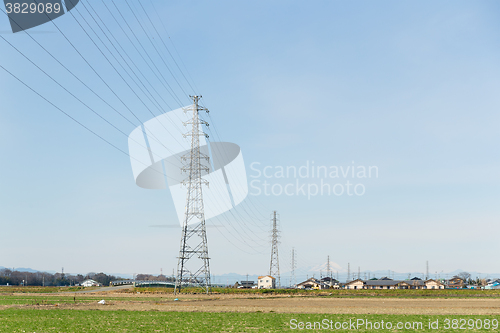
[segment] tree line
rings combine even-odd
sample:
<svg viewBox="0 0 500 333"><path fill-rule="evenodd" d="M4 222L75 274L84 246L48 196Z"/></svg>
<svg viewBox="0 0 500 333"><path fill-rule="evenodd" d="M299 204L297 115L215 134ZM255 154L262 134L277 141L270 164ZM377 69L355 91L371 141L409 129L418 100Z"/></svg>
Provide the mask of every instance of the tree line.
<svg viewBox="0 0 500 333"><path fill-rule="evenodd" d="M154 276L156 275L146 274L138 274L135 276L135 280L150 281L160 281L171 282L175 282L175 278L173 277L162 275Z"/></svg>
<svg viewBox="0 0 500 333"><path fill-rule="evenodd" d="M108 275L104 273L89 273L85 275L79 274L75 275L60 273L53 274L45 272L25 272L7 269L2 269L0 272L0 285L48 286L72 286L81 284L85 280L90 279L94 280L105 286L109 285L111 281L118 280L123 279L112 275Z"/></svg>

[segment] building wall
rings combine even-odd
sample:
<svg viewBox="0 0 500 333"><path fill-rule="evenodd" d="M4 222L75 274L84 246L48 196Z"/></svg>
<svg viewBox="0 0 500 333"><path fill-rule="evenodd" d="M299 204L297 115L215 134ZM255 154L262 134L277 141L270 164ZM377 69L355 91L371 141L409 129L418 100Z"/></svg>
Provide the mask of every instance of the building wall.
<svg viewBox="0 0 500 333"><path fill-rule="evenodd" d="M268 276L265 276L258 280L258 288L261 289L275 289L275 280Z"/></svg>
<svg viewBox="0 0 500 333"><path fill-rule="evenodd" d="M319 289L319 285L317 283L310 281L312 282L309 282L303 283L298 286L299 289Z"/></svg>
<svg viewBox="0 0 500 333"><path fill-rule="evenodd" d="M372 289L376 290L399 289L444 289L444 285L436 281L429 281L424 284L420 285L412 285L412 283L400 282L399 285L365 285L363 281L354 281L345 285L344 289Z"/></svg>
<svg viewBox="0 0 500 333"><path fill-rule="evenodd" d="M352 282L345 286L345 289L364 289L364 282L362 281L354 281L356 282Z"/></svg>
<svg viewBox="0 0 500 333"><path fill-rule="evenodd" d="M435 281L429 281L427 282L426 283L426 289L444 289L444 286L441 284Z"/></svg>

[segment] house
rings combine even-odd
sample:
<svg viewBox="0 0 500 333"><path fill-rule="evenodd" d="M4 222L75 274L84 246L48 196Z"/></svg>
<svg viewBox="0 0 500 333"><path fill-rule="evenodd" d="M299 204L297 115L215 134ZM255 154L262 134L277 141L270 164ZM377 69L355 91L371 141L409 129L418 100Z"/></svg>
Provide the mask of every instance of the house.
<svg viewBox="0 0 500 333"><path fill-rule="evenodd" d="M346 289L365 289L365 281L364 281L360 279L356 279L356 280L351 281L345 284L344 287Z"/></svg>
<svg viewBox="0 0 500 333"><path fill-rule="evenodd" d="M447 288L452 289L460 289L465 287L465 281L461 278L457 276L454 276L454 277L448 280L447 281Z"/></svg>
<svg viewBox="0 0 500 333"><path fill-rule="evenodd" d="M387 277L381 277L383 278L372 280L365 280L357 279L345 284L344 289L403 289L400 286L402 281L396 281L391 279Z"/></svg>
<svg viewBox="0 0 500 333"><path fill-rule="evenodd" d="M241 281L239 285L238 284L237 288L242 288L249 289L254 287L255 286L255 282L253 281Z"/></svg>
<svg viewBox="0 0 500 333"><path fill-rule="evenodd" d="M325 277L320 280L321 284L322 283L329 286L329 288L334 288L339 285L339 281L336 280L336 279L329 277Z"/></svg>
<svg viewBox="0 0 500 333"><path fill-rule="evenodd" d="M413 279L404 281L411 287L408 289L444 289L445 285L439 281L431 279L425 280L426 281L416 278Z"/></svg>
<svg viewBox="0 0 500 333"><path fill-rule="evenodd" d="M316 290L321 289L329 289L330 285L315 278L309 278L309 279L305 281L298 284L297 283L297 288L300 289L312 289Z"/></svg>
<svg viewBox="0 0 500 333"><path fill-rule="evenodd" d="M84 287L101 286L101 284L96 281L91 279L86 279L88 280L83 281L80 285Z"/></svg>
<svg viewBox="0 0 500 333"><path fill-rule="evenodd" d="M275 289L276 287L276 282L275 278L269 275L265 276L259 276L258 279L258 289Z"/></svg>
<svg viewBox="0 0 500 333"><path fill-rule="evenodd" d="M433 280L429 280L423 281L419 279L417 280L394 280L387 278L383 279L377 280L363 280L357 279L345 284L344 288L347 289L444 289L444 285L438 281Z"/></svg>
<svg viewBox="0 0 500 333"><path fill-rule="evenodd" d="M444 289L445 287L445 285L439 281L437 280L429 279L424 282L425 284L425 289Z"/></svg>
<svg viewBox="0 0 500 333"><path fill-rule="evenodd" d="M376 280L372 280L366 281L365 285L366 289L409 289L409 285L404 281L396 280L389 279L387 278L385 279Z"/></svg>
<svg viewBox="0 0 500 333"><path fill-rule="evenodd" d="M489 282L485 287L485 289L500 289L500 279L498 279L494 281L489 281Z"/></svg>

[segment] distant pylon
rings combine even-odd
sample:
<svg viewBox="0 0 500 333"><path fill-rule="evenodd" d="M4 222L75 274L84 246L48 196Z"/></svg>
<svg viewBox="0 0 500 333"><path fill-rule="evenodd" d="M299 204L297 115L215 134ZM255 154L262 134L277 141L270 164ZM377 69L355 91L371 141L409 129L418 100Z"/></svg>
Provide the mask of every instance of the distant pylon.
<svg viewBox="0 0 500 333"><path fill-rule="evenodd" d="M331 271L330 262L330 258L328 254L327 259L327 276L331 278Z"/></svg>
<svg viewBox="0 0 500 333"><path fill-rule="evenodd" d="M274 211L272 221L273 222L271 238L272 246L271 255L270 268L269 275L276 277L278 289L281 287L280 279L279 260L278 253L279 235L279 231L277 225L277 220L278 222L276 211Z"/></svg>
<svg viewBox="0 0 500 333"><path fill-rule="evenodd" d="M296 249L292 248L291 259L291 269L290 286L293 287L297 284L296 283L295 271L296 265L295 250Z"/></svg>
<svg viewBox="0 0 500 333"><path fill-rule="evenodd" d="M181 170L188 173L188 177L182 183L187 186L186 204L185 209L185 217L183 222L181 239L174 293L181 290L182 284L194 285L202 287L208 294L210 290L210 272L203 199L202 190L202 185L208 185L208 182L202 178L203 173L209 173L209 168L200 162L202 159L209 160L208 156L200 152L200 142L199 137L205 135L200 129L201 124L208 125L206 122L199 119L199 111L209 111L198 105L200 96L191 96L193 102L192 106L185 109L185 113L190 111L193 113L190 121L184 123L184 126L192 125L190 132L185 134L184 137L191 136L191 148L189 153L182 156L181 159L187 163Z"/></svg>

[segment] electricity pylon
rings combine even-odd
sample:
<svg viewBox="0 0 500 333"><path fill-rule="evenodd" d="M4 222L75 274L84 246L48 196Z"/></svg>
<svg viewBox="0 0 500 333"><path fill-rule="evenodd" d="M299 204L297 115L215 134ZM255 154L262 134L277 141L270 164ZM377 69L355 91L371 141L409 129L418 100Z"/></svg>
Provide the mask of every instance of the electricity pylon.
<svg viewBox="0 0 500 333"><path fill-rule="evenodd" d="M331 271L330 262L330 258L328 254L327 259L327 276L331 278Z"/></svg>
<svg viewBox="0 0 500 333"><path fill-rule="evenodd" d="M271 258L269 275L276 277L278 289L281 287L280 279L279 260L278 253L279 235L279 231L277 225L277 216L276 211L274 211L272 220L273 224L271 241L272 243Z"/></svg>
<svg viewBox="0 0 500 333"><path fill-rule="evenodd" d="M295 287L296 285L296 283L295 271L296 265L295 250L296 249L292 248L291 259L291 270L290 283L290 287Z"/></svg>
<svg viewBox="0 0 500 333"><path fill-rule="evenodd" d="M188 173L188 177L182 183L187 186L186 204L185 210L177 269L177 277L175 283L175 292L180 291L183 284L201 286L208 294L210 290L210 272L205 220L202 190L202 185L208 185L208 181L202 179L202 175L209 172L209 168L200 162L204 159L208 164L209 157L200 152L200 142L199 137L205 135L200 129L200 124L209 125L204 121L199 119L199 111L209 111L197 104L201 96L190 96L193 101L192 105L184 110L186 113L191 111L193 114L191 120L184 123L184 126L192 125L191 131L185 134L184 137L191 136L191 147L190 152L180 157L185 164L181 171Z"/></svg>

